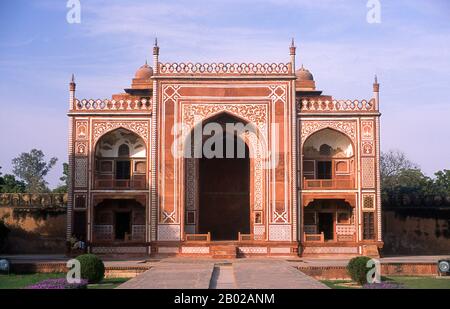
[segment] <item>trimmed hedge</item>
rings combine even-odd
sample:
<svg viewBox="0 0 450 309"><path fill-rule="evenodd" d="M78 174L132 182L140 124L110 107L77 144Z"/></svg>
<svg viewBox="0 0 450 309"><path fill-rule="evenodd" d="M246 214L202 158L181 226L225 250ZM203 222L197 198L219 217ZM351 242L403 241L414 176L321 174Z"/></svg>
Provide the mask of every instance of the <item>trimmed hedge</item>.
<svg viewBox="0 0 450 309"><path fill-rule="evenodd" d="M81 272L81 279L87 279L89 283L97 283L104 279L105 269L103 261L94 254L84 254L75 258L80 262Z"/></svg>
<svg viewBox="0 0 450 309"><path fill-rule="evenodd" d="M360 256L358 257L352 258L349 262L347 266L347 270L349 274L353 281L357 282L358 284L363 285L367 283L367 274L371 268L366 267L368 261L372 259L371 258L366 256Z"/></svg>

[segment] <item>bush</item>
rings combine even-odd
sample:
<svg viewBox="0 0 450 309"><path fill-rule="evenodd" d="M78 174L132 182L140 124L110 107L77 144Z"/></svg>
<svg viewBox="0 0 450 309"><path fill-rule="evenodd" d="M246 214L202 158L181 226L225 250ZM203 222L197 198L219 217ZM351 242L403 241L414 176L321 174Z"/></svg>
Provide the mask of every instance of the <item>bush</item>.
<svg viewBox="0 0 450 309"><path fill-rule="evenodd" d="M88 281L82 278L80 283L68 283L66 279L67 278L60 278L58 279L47 279L32 285L26 287L26 289L86 289L87 287Z"/></svg>
<svg viewBox="0 0 450 309"><path fill-rule="evenodd" d="M92 254L84 254L75 258L80 262L81 272L81 279L87 279L89 283L97 283L101 281L104 277L105 271L104 263L96 255Z"/></svg>
<svg viewBox="0 0 450 309"><path fill-rule="evenodd" d="M361 257L356 257L351 259L348 264L347 266L347 270L349 274L353 281L357 282L358 284L363 285L367 283L367 274L370 269L372 269L366 266L368 261L372 259L369 257L363 256L359 256Z"/></svg>

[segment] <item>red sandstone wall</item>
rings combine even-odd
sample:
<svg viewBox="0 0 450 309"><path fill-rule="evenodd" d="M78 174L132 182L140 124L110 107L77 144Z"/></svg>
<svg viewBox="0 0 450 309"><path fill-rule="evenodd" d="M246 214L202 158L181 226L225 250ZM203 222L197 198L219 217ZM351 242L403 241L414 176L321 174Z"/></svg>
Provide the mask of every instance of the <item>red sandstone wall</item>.
<svg viewBox="0 0 450 309"><path fill-rule="evenodd" d="M0 219L4 221L10 230L5 248L4 249L5 253L17 254L46 253L64 253L65 249L65 240L66 218L65 212L56 213L52 213L44 210L28 212L20 211L13 211L13 207L6 207L2 206L0 209Z"/></svg>
<svg viewBox="0 0 450 309"><path fill-rule="evenodd" d="M417 208L405 208L401 207L394 210L383 210L383 233L384 247L382 250L382 255L450 255L450 208L429 208L425 207Z"/></svg>

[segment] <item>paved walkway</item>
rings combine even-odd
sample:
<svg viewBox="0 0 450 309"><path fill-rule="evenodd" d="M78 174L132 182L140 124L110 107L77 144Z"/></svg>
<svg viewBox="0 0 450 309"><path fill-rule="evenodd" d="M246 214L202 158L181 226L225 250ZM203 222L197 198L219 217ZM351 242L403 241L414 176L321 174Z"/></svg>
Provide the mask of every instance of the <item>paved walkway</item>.
<svg viewBox="0 0 450 309"><path fill-rule="evenodd" d="M328 288L324 284L313 278L306 275L295 268L287 262L279 260L274 261L268 260L259 260L249 261L244 260L241 262L234 264L234 270L237 287L244 289L324 289Z"/></svg>
<svg viewBox="0 0 450 309"><path fill-rule="evenodd" d="M158 263L149 270L126 282L118 287L120 289L208 289L210 285L210 280L214 267L214 263L211 261L206 261L202 263L190 263L188 262L176 263L170 262L162 262Z"/></svg>
<svg viewBox="0 0 450 309"><path fill-rule="evenodd" d="M179 260L168 260L155 264L153 268L119 286L119 288L126 289L153 289L157 288L190 289L203 289L207 288L228 289L240 288L245 289L306 289L327 288L325 285L295 269L290 263L282 260L258 260L242 259L229 262L225 262L210 260L187 261Z"/></svg>

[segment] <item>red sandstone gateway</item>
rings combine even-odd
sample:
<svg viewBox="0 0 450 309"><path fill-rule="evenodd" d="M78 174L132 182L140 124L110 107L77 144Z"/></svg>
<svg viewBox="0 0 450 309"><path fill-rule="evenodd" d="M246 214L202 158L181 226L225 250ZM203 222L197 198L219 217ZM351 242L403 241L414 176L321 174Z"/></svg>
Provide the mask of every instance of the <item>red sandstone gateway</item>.
<svg viewBox="0 0 450 309"><path fill-rule="evenodd" d="M196 64L159 62L159 48L155 42L153 68L146 64L139 68L126 92L113 95L111 100L88 100L75 98L75 80L70 83L69 165L72 177L69 189L67 238L74 236L87 241L89 250L94 253L124 253L226 257L249 256L342 255L377 255L382 244L381 225L379 158L379 85L375 79L372 100L338 101L316 89L313 75L303 67L295 71L295 47L292 41L290 48L290 62L277 64L227 63ZM209 143L205 136L192 144L195 128L204 128L210 124L223 129L229 124L244 124L246 129L238 132L225 131L223 142L243 143L245 155L238 157L175 156L174 149L186 154ZM178 136L173 132L176 125L184 128Z"/></svg>

